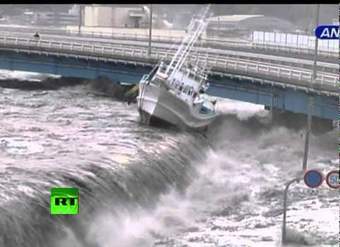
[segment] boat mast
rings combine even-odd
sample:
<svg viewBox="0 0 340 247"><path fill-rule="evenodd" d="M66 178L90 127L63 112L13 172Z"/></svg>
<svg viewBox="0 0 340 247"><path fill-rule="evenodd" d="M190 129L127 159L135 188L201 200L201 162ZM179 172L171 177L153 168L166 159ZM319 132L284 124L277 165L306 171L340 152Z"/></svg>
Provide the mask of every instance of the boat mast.
<svg viewBox="0 0 340 247"><path fill-rule="evenodd" d="M188 29L188 33L183 40L181 44L166 70L166 74L167 74L169 79L171 80L178 71L180 71L190 52L193 46L196 42L198 38L203 32L205 29L207 25L205 18L207 14L210 7L210 3L203 11L203 13L199 19L195 18L193 18L190 24Z"/></svg>

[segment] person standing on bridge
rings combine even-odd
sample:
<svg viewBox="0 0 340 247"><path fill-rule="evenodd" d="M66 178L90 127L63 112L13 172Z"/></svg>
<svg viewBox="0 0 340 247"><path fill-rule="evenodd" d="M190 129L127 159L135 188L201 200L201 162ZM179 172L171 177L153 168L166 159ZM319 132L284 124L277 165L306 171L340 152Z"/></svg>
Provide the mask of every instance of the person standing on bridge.
<svg viewBox="0 0 340 247"><path fill-rule="evenodd" d="M39 39L40 37L39 33L38 32L34 32L36 33L33 35L34 38Z"/></svg>

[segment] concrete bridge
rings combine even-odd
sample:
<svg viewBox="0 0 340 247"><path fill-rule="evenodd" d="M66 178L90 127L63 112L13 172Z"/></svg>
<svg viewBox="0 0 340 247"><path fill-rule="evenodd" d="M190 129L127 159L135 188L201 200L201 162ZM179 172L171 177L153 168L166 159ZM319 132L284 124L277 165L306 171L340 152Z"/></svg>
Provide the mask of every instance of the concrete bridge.
<svg viewBox="0 0 340 247"><path fill-rule="evenodd" d="M68 40L73 39L80 40L87 43L106 44L110 43L119 44L124 43L124 45L128 44L135 45L143 43L146 45L149 39L148 30L114 28L108 32L108 30L102 31L93 31L83 30L79 32L74 28L69 28L37 27L33 28L29 26L24 27L20 26L0 26L0 35L9 36L32 37L32 34L39 30L39 33L43 35L43 38L61 40L61 39ZM239 38L224 38L207 36L203 35L201 39L202 47L216 48L220 50L226 50L230 52L235 51L238 53L242 52L255 53L255 54L281 56L285 58L292 58L313 60L314 56L314 50L304 46L300 47L288 46L284 46L281 44L272 44L252 42L252 40ZM152 40L153 44L179 44L181 41L185 32L177 30L165 30L156 34L153 31ZM318 53L318 60L321 62L338 63L338 52L319 50ZM136 31L133 33L130 31Z"/></svg>
<svg viewBox="0 0 340 247"><path fill-rule="evenodd" d="M312 83L312 61L306 58L297 59L293 57L266 55L245 49L237 52L227 47L223 49L217 47L210 49L203 47L189 59L197 60L201 63L206 62L211 69L210 78L211 84L208 93L215 96L246 101L296 113L308 113L308 96L314 97L313 116L336 121L338 113L338 87L339 83L338 64L323 60L318 63L318 76ZM118 40L97 39L82 37L55 35L47 35L38 40L24 35L10 35L0 36L0 69L21 70L92 79L102 76L110 77L114 82L138 83L143 74L148 73L153 65L161 58L170 60L176 48L176 44L172 46L159 42L153 44L152 56L147 56L147 42L131 40Z"/></svg>

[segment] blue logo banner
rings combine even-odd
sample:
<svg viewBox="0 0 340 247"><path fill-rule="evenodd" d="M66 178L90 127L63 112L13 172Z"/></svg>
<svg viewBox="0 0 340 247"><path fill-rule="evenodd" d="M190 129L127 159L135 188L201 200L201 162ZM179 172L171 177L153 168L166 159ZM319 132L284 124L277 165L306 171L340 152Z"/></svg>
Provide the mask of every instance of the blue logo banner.
<svg viewBox="0 0 340 247"><path fill-rule="evenodd" d="M318 26L315 31L315 36L320 39L339 39L339 25L320 25L322 26Z"/></svg>

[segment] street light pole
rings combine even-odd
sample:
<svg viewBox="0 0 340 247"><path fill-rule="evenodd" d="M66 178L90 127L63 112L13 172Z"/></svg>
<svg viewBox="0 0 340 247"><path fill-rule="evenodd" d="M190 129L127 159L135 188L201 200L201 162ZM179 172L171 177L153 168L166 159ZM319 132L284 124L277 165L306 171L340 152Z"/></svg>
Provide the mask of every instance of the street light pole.
<svg viewBox="0 0 340 247"><path fill-rule="evenodd" d="M313 76L312 78L314 84L316 77L317 63L318 47L318 39L319 38L315 37L316 38L315 43L314 57L313 72ZM316 29L319 23L319 11L320 7L319 3L316 7L316 12L315 29Z"/></svg>
<svg viewBox="0 0 340 247"><path fill-rule="evenodd" d="M284 191L283 210L282 236L282 242L284 245L287 241L286 221L287 213L287 204L288 190L290 185L295 182L299 182L302 179L303 174L307 169L307 163L309 148L309 137L311 130L312 117L313 105L313 96L309 95L311 96L308 96L308 108L307 127L305 139L305 145L303 161L303 171L302 176L300 175L299 175L295 178L291 180L287 183ZM312 80L311 83L313 88L313 83L315 82L316 76L317 57L318 45L318 41L317 36L315 42L314 60ZM316 5L316 23L315 28L317 28L319 21L319 11L320 5Z"/></svg>
<svg viewBox="0 0 340 247"><path fill-rule="evenodd" d="M307 167L307 163L309 148L309 138L311 130L312 119L312 115L313 107L312 108L313 102L313 97L310 95L308 98L308 110L307 123L307 127L305 141L305 147L303 161L303 171L306 171ZM315 37L315 43L314 58L313 71L311 84L312 88L316 80L317 72L317 65L318 45L318 39L319 38ZM319 11L320 7L319 3L316 7L315 25L315 29L316 29L319 23Z"/></svg>
<svg viewBox="0 0 340 247"><path fill-rule="evenodd" d="M149 18L150 16L149 21L149 39L148 52L148 56L151 57L151 49L152 33L152 4L150 4L150 11Z"/></svg>

